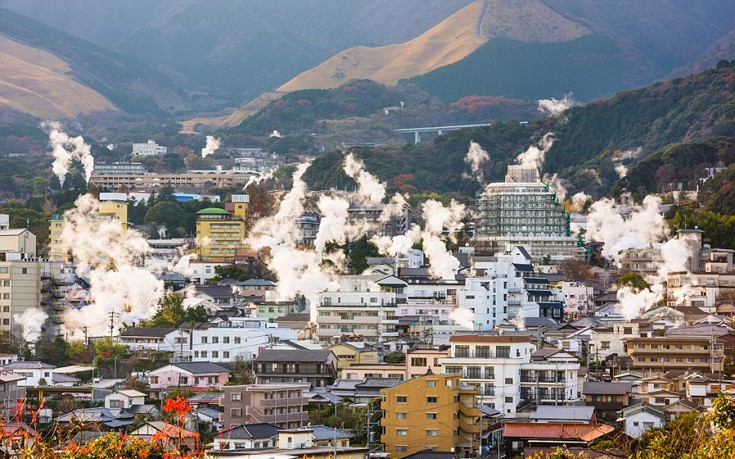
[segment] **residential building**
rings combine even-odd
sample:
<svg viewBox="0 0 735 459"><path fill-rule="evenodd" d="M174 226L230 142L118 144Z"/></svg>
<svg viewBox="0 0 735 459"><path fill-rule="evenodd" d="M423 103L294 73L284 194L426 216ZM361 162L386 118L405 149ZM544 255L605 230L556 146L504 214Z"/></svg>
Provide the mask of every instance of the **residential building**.
<svg viewBox="0 0 735 459"><path fill-rule="evenodd" d="M348 222L352 225L364 225L365 229L374 228L378 230L370 230L365 233L369 237L373 234L392 237L405 234L411 228L411 210L409 206L405 204L400 214L393 213L386 219L383 215L385 211L385 206L381 205L372 206L357 204L351 204L348 209Z"/></svg>
<svg viewBox="0 0 735 459"><path fill-rule="evenodd" d="M205 171L189 171L179 174L172 173L164 174L151 173L139 174L92 174L90 182L99 188L118 189L124 186L130 189L151 191L170 186L178 190L191 190L215 187L243 186L250 177L260 175L256 172L252 171L226 170L207 170Z"/></svg>
<svg viewBox="0 0 735 459"><path fill-rule="evenodd" d="M88 218L90 225L98 225L103 222L117 221L123 229L128 229L128 202L112 200L100 202L96 212ZM52 260L69 261L68 247L66 247L61 237L65 227L66 223L63 216L59 215L53 215L49 221L49 256Z"/></svg>
<svg viewBox="0 0 735 459"><path fill-rule="evenodd" d="M14 418L18 413L18 401L26 398L26 386L19 383L25 380L27 376L10 372L4 371L0 373L0 404L0 422L8 422Z"/></svg>
<svg viewBox="0 0 735 459"><path fill-rule="evenodd" d="M167 154L167 147L163 146L159 146L154 140L148 140L147 143L133 143L132 152L132 157L139 156L159 156Z"/></svg>
<svg viewBox="0 0 735 459"><path fill-rule="evenodd" d="M645 431L655 428L661 428L665 426L668 417L661 407L657 407L644 402L623 409L621 417L625 425L625 433L630 437L636 439L640 438Z"/></svg>
<svg viewBox="0 0 735 459"><path fill-rule="evenodd" d="M354 276L339 276L339 291L319 293L316 306L318 327L316 333L320 341L328 341L348 339L360 339L367 342L378 343L398 337L397 327L398 323L397 313L399 303L405 300L403 289L407 286L406 282L393 276L375 275L358 275Z"/></svg>
<svg viewBox="0 0 735 459"><path fill-rule="evenodd" d="M425 449L440 451L453 451L462 456L473 456L479 448L480 412L476 404L477 390L465 388L460 381L460 374L437 374L413 378L381 391L383 398L381 405L384 415L381 421L382 434L381 441L385 446L385 452L399 459Z"/></svg>
<svg viewBox="0 0 735 459"><path fill-rule="evenodd" d="M219 388L227 383L229 376L229 370L213 363L207 362L179 362L170 364L155 370L150 373L148 378L150 389L150 396L153 398L160 398L163 392L176 388L185 388L196 391L198 390L203 391L214 388Z"/></svg>
<svg viewBox="0 0 735 459"><path fill-rule="evenodd" d="M547 256L554 260L559 260L574 257L582 253L576 239L570 235L569 216L555 194L548 185L541 182L536 168L519 165L510 165L504 182L488 184L477 198L478 211L475 223L474 247L477 255L493 255L519 245L525 246L534 259L539 260Z"/></svg>
<svg viewBox="0 0 735 459"><path fill-rule="evenodd" d="M544 423L569 423L592 424L597 424L597 419L595 413L595 408L592 406L583 406L573 405L569 406L559 405L538 405L535 411L531 414L530 419L535 422Z"/></svg>
<svg viewBox="0 0 735 459"><path fill-rule="evenodd" d="M379 360L379 354L378 349L366 343L352 342L341 342L328 348L337 356L338 368L340 372L344 369L356 364L376 364Z"/></svg>
<svg viewBox="0 0 735 459"><path fill-rule="evenodd" d="M46 263L31 257L20 258L23 254L16 252L0 253L0 330L4 336L8 336L13 331L19 331L14 325L15 317L23 314L26 310L39 307L42 303L51 302L48 296L58 292L50 287L48 293L42 291L46 286L42 281L42 269Z"/></svg>
<svg viewBox="0 0 735 459"><path fill-rule="evenodd" d="M626 349L625 340L640 336L640 322L618 321L620 322L613 322L608 326L601 326L591 329L589 333L589 361L600 362L606 360L611 354L621 355L626 355Z"/></svg>
<svg viewBox="0 0 735 459"><path fill-rule="evenodd" d="M0 370L4 373L11 373L25 377L17 380L17 386L24 388L29 387L48 386L52 385L52 380L53 370L57 367L54 365L38 361L16 361L4 366Z"/></svg>
<svg viewBox="0 0 735 459"><path fill-rule="evenodd" d="M197 253L201 259L219 262L227 261L234 262L237 250L245 247L244 242L247 231L248 205L249 195L233 195L231 204L233 208L232 212L219 208L206 208L197 212L196 233L196 239Z"/></svg>
<svg viewBox="0 0 735 459"><path fill-rule="evenodd" d="M301 242L306 245L313 246L319 229L321 218L320 214L312 212L307 212L297 219L297 224L300 229Z"/></svg>
<svg viewBox="0 0 735 459"><path fill-rule="evenodd" d="M467 335L455 335L450 338L450 348L449 357L439 360L445 374L461 374L463 384L471 385L479 390L479 401L492 407L501 412L507 418L514 418L519 405L532 401L538 404L561 404L574 402L579 399L577 380L579 361L575 356L555 348L536 351L536 346L531 343L531 336L527 335L510 334L498 335L469 334Z"/></svg>
<svg viewBox="0 0 735 459"><path fill-rule="evenodd" d="M282 340L297 340L297 331L286 328L279 328L277 324L270 323L264 318L230 317L225 320L218 320L196 326L191 331L192 340L190 345L181 357L186 360L197 362L207 362L226 363L233 362L238 359L251 360L267 347Z"/></svg>
<svg viewBox="0 0 735 459"><path fill-rule="evenodd" d="M279 427L273 424L267 423L251 423L232 427L217 433L213 440L213 450L218 451L226 450L251 449L272 448L276 446L274 437L277 437Z"/></svg>
<svg viewBox="0 0 735 459"><path fill-rule="evenodd" d="M151 351L162 352L176 352L189 347L190 339L190 332L183 328L131 328L120 332L119 337L119 342L127 347L129 351L139 354L148 355Z"/></svg>
<svg viewBox="0 0 735 459"><path fill-rule="evenodd" d="M245 300L252 301L266 301L266 292L275 290L277 285L275 282L265 279L253 278L244 281L237 284L238 290L238 295Z"/></svg>
<svg viewBox="0 0 735 459"><path fill-rule="evenodd" d="M591 285L587 285L581 282L563 281L561 287L562 294L564 298L564 317L573 320L581 316L586 316L591 314L592 310L592 299L594 296L594 289Z"/></svg>
<svg viewBox="0 0 735 459"><path fill-rule="evenodd" d="M715 373L724 371L724 342L719 338L672 336L668 336L642 337L627 338L625 342L627 349L627 354L632 358L631 370L640 372L644 374L662 374L670 370L676 369Z"/></svg>
<svg viewBox="0 0 735 459"><path fill-rule="evenodd" d="M386 378L407 379L406 374L406 364L399 364L379 363L377 364L358 364L352 365L341 371L341 379L362 380L373 377L378 378Z"/></svg>
<svg viewBox="0 0 735 459"><path fill-rule="evenodd" d="M86 430L103 431L105 432L114 431L122 432L131 427L136 423L135 415L123 409L111 409L104 407L91 407L78 409L60 416L55 419L56 426L61 429L77 429L82 424Z"/></svg>
<svg viewBox="0 0 735 459"><path fill-rule="evenodd" d="M256 383L260 384L283 383L308 383L315 387L326 387L334 382L337 372L337 358L331 350L287 350L265 349L255 359L255 369Z"/></svg>
<svg viewBox="0 0 735 459"><path fill-rule="evenodd" d="M535 453L529 450L540 448L541 451L549 451L559 447L587 447L592 443L613 432L616 428L603 424L552 423L514 422L505 422L503 429L503 437L505 441L505 447L506 457L529 457Z"/></svg>
<svg viewBox="0 0 735 459"><path fill-rule="evenodd" d="M630 405L632 399L633 383L629 382L584 382L583 387L583 395L586 405L594 406L597 409L607 411L618 411Z"/></svg>
<svg viewBox="0 0 735 459"><path fill-rule="evenodd" d="M334 384L328 387L328 391L334 396L346 401L357 404L367 404L372 400L381 396L381 390L392 387L401 382L403 378L382 378L368 377L363 380L349 379L337 379Z"/></svg>
<svg viewBox="0 0 735 459"><path fill-rule="evenodd" d="M222 387L223 394L220 400L221 409L220 422L225 428L233 428L239 425L257 423L266 423L274 425L280 429L300 427L308 422L308 414L305 409L308 401L304 396L304 390L308 388L308 384L283 384L270 383L248 385L228 386ZM268 447L263 443L260 447Z"/></svg>
<svg viewBox="0 0 735 459"><path fill-rule="evenodd" d="M121 390L119 391L115 391L105 396L104 401L104 406L109 409L127 409L133 406L145 405L145 394L135 390Z"/></svg>
<svg viewBox="0 0 735 459"><path fill-rule="evenodd" d="M440 360L449 356L449 347L445 346L439 347L433 347L419 346L411 349L406 353L406 370L407 378L412 378L424 375L428 373L438 374L443 373L443 368Z"/></svg>
<svg viewBox="0 0 735 459"><path fill-rule="evenodd" d="M142 163L136 162L117 162L111 163L99 162L95 162L93 173L98 175L113 174L137 174L141 175L146 173L146 168Z"/></svg>

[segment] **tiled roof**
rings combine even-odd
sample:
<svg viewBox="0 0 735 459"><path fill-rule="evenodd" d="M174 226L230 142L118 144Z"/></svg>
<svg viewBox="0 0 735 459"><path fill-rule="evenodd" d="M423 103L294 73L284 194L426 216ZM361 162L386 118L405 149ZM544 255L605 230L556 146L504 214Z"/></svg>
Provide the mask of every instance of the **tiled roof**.
<svg viewBox="0 0 735 459"><path fill-rule="evenodd" d="M170 333L178 329L175 328L132 328L127 330L120 332L120 337L164 337Z"/></svg>
<svg viewBox="0 0 735 459"><path fill-rule="evenodd" d="M270 438L278 434L278 427L272 424L266 423L258 423L256 424L249 424L238 426L234 428L220 432L217 436L222 439L257 439Z"/></svg>
<svg viewBox="0 0 735 459"><path fill-rule="evenodd" d="M178 363L172 363L171 365L194 374L210 374L229 373L229 371L225 368L210 362L180 362Z"/></svg>
<svg viewBox="0 0 735 459"><path fill-rule="evenodd" d="M589 442L614 431L614 427L602 424L582 424L560 423L543 423L507 422L504 426L503 433L503 437L538 439L573 439Z"/></svg>
<svg viewBox="0 0 735 459"><path fill-rule="evenodd" d="M457 454L453 452L444 452L432 450L422 450L405 457L402 459L457 459Z"/></svg>
<svg viewBox="0 0 735 459"><path fill-rule="evenodd" d="M630 393L632 390L632 382L585 382L583 386L583 394L608 395L622 395Z"/></svg>
<svg viewBox="0 0 735 459"><path fill-rule="evenodd" d="M565 406L543 405L539 405L534 413L531 414L530 419L543 420L555 420L586 421L590 421L594 415L595 407L593 406Z"/></svg>
<svg viewBox="0 0 735 459"><path fill-rule="evenodd" d="M332 354L332 352L328 350L286 350L266 349L261 352L255 360L258 362L325 362Z"/></svg>

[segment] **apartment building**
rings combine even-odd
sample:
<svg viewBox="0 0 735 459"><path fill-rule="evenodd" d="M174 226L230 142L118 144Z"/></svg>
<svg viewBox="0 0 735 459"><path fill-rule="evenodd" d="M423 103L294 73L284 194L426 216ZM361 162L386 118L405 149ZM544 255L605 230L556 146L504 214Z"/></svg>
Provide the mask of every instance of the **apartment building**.
<svg viewBox="0 0 735 459"><path fill-rule="evenodd" d="M246 247L244 243L247 231L247 212L249 197L245 195L233 195L233 212L218 208L206 208L197 212L196 233L196 249L200 259L216 262L234 262L237 250Z"/></svg>
<svg viewBox="0 0 735 459"><path fill-rule="evenodd" d="M341 374L343 370L353 365L368 364L377 364L379 361L379 353L377 348L366 343L359 343L341 342L328 348L337 357L338 365L338 369Z"/></svg>
<svg viewBox="0 0 735 459"><path fill-rule="evenodd" d="M159 398L162 393L175 388L180 389L187 389L204 391L220 387L226 385L229 378L229 371L225 368L210 362L179 362L167 365L151 372L149 376L150 394L152 398Z"/></svg>
<svg viewBox="0 0 735 459"><path fill-rule="evenodd" d="M625 342L627 353L632 359L631 370L646 375L663 374L670 370L688 370L709 373L718 373L724 370L724 342L721 338L701 337L667 336L657 336L655 337L638 337L626 339Z"/></svg>
<svg viewBox="0 0 735 459"><path fill-rule="evenodd" d="M255 369L256 383L260 384L281 383L308 383L315 387L325 387L333 383L337 374L337 358L331 350L287 350L265 349L255 359Z"/></svg>
<svg viewBox="0 0 735 459"><path fill-rule="evenodd" d="M179 190L189 190L216 187L243 186L251 176L260 175L253 171L245 171L229 170L225 171L215 170L207 170L203 171L189 171L179 174L159 174L155 173L135 174L92 174L90 182L99 188L118 189L124 186L130 189L139 190L154 190L169 186Z"/></svg>
<svg viewBox="0 0 735 459"><path fill-rule="evenodd" d="M549 186L541 182L536 168L519 165L510 165L504 182L488 184L477 199L478 212L475 223L474 247L477 255L493 255L519 245L525 246L535 260L548 256L555 261L578 256L582 251L575 238L570 235L569 215Z"/></svg>
<svg viewBox="0 0 735 459"><path fill-rule="evenodd" d="M476 406L477 391L463 387L458 374L437 374L416 377L389 388L380 390L383 397L381 405L384 415L381 421L381 441L390 457L402 458L423 450L444 451L452 451L460 457L473 456L479 448L480 418L480 410Z"/></svg>
<svg viewBox="0 0 735 459"><path fill-rule="evenodd" d="M309 384L259 384L228 386L222 387L223 395L219 402L222 409L219 421L224 428L230 429L243 424L266 423L274 425L281 429L299 428L308 422L308 413L305 408L309 401L304 396L304 391L309 388Z"/></svg>
<svg viewBox="0 0 735 459"><path fill-rule="evenodd" d="M406 354L406 371L408 379L424 375L428 373L440 374L442 371L441 359L445 358L449 356L449 349L447 346L437 347L430 347L421 346L410 349Z"/></svg>
<svg viewBox="0 0 735 459"><path fill-rule="evenodd" d="M128 229L128 206L127 202L117 201L112 200L99 202L98 210L94 215L90 217L90 224L97 224L101 222L115 221L119 222L123 229ZM65 247L62 240L62 236L66 223L63 216L59 215L53 215L49 221L49 256L52 260L63 261L69 261L68 247Z"/></svg>
<svg viewBox="0 0 735 459"><path fill-rule="evenodd" d="M316 306L318 327L316 333L319 341L341 341L345 337L351 339L358 337L367 342L378 343L398 337L397 326L399 322L397 317L398 305L406 299L403 290L406 286L406 282L393 276L375 275L361 275L357 276L339 276L339 291L319 293Z"/></svg>
<svg viewBox="0 0 735 459"><path fill-rule="evenodd" d="M133 143L132 152L132 156L156 156L165 155L167 152L167 147L163 146L159 146L154 140L148 140L147 143Z"/></svg>
<svg viewBox="0 0 735 459"><path fill-rule="evenodd" d="M494 408L502 413L507 418L515 418L517 406L530 402L538 404L557 404L570 403L579 399L577 384L577 372L579 368L579 361L575 356L555 348L536 351L536 346L531 343L531 335L507 335L469 334L451 336L450 341L449 357L438 360L446 374L460 374L462 383L475 387L479 392L478 401Z"/></svg>
<svg viewBox="0 0 735 459"><path fill-rule="evenodd" d="M93 173L101 175L106 174L146 174L146 167L141 163L137 162L116 162L112 163L96 162L95 161Z"/></svg>
<svg viewBox="0 0 735 459"><path fill-rule="evenodd" d="M297 331L286 328L279 328L277 324L269 323L267 319L259 318L231 317L226 320L221 320L199 325L191 330L191 345L186 347L187 353L182 355L182 359L198 362L230 363L238 359L250 360L270 345L282 340L297 340Z"/></svg>

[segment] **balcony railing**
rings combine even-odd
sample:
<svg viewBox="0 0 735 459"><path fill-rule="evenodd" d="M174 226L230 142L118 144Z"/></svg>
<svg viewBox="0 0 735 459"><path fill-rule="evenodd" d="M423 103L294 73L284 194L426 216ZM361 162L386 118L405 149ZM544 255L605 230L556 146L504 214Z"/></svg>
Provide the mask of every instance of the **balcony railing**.
<svg viewBox="0 0 735 459"><path fill-rule="evenodd" d="M271 408L276 407L291 407L302 406L307 404L306 398L298 397L296 398L270 399L261 400L260 405L263 407Z"/></svg>
<svg viewBox="0 0 735 459"><path fill-rule="evenodd" d="M511 357L512 354L504 352L499 353L493 352L471 352L455 351L454 355L450 356L453 358L464 358L487 359L512 358L522 358L519 356L515 357Z"/></svg>

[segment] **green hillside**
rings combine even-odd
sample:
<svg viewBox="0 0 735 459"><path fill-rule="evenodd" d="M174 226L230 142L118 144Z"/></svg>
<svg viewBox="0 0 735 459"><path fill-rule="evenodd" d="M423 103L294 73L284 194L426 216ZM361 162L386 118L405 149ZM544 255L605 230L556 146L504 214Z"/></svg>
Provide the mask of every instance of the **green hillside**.
<svg viewBox="0 0 735 459"><path fill-rule="evenodd" d="M52 28L42 23L5 9L0 8L0 34L28 45L47 50L60 57L70 65L76 78L87 86L97 91L109 99L119 107L130 113L162 113L162 108L168 109L182 102L183 94L167 77L147 67L132 57L100 47L84 40Z"/></svg>
<svg viewBox="0 0 735 459"><path fill-rule="evenodd" d="M624 189L637 192L641 184L646 184L646 192L672 179L659 169L664 166L682 169L674 178L685 181L697 171L720 160L729 161L731 140L735 135L735 62L721 61L716 68L685 78L661 82L639 90L623 92L613 97L570 109L562 117L531 121L525 125L513 122L499 123L489 127L451 132L430 142L396 148L377 148L356 150L371 172L375 173L393 189L409 192L461 192L471 196L480 188L476 182L461 177L470 170L463 160L471 140L478 142L489 153L491 160L483 166L487 181L502 180L507 164L514 162L516 156L547 132L554 132L556 140L546 157L545 172L559 174L571 182L570 191L583 190L596 196L607 195L619 179L614 167L620 163L630 168L629 177L615 186L618 193ZM337 170L337 153L318 158L305 175L314 187L346 186L349 182ZM638 154L624 155L625 150L635 150ZM688 145L666 147L684 142Z"/></svg>
<svg viewBox="0 0 735 459"><path fill-rule="evenodd" d="M424 75L404 80L404 83L411 83L428 92L448 101L455 100L470 94L486 96L504 95L512 98L537 99L562 96L571 91L578 100L586 101L604 95L609 95L626 86L623 80L624 66L620 48L614 41L601 35L589 35L568 42L552 43L525 42L503 38L493 39L459 62L435 70Z"/></svg>

